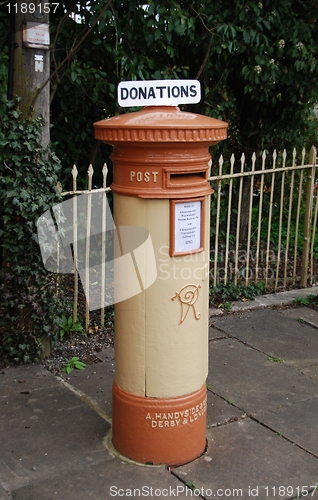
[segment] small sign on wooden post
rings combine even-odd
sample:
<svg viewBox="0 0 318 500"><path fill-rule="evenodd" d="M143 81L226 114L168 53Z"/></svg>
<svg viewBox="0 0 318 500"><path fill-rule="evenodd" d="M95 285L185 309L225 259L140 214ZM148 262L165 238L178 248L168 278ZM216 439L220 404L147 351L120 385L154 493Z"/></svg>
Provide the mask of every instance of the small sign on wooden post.
<svg viewBox="0 0 318 500"><path fill-rule="evenodd" d="M49 24L47 23L43 23L29 22L30 21L23 23L23 46L29 48L34 48L38 49L49 50L50 43Z"/></svg>

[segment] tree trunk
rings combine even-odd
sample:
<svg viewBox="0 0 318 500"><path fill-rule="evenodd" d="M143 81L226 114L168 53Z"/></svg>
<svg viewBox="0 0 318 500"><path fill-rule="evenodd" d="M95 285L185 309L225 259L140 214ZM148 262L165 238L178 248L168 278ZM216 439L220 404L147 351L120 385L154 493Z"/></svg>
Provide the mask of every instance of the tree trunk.
<svg viewBox="0 0 318 500"><path fill-rule="evenodd" d="M36 117L43 116L45 120L45 124L42 129L42 144L45 148L49 143L50 139L50 132L49 83L42 87L49 78L50 72L50 61L48 37L49 15L48 11L50 4L44 0L36 0L31 3L20 0L16 0L15 2L11 1L10 8L15 13L15 43L14 64L13 87L13 96L22 98L19 104L23 120L29 116Z"/></svg>

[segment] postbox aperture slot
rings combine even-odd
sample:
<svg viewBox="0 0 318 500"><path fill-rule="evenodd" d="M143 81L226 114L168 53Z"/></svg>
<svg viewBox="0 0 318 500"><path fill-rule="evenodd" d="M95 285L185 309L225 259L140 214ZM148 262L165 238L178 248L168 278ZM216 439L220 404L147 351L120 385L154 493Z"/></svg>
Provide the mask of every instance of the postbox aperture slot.
<svg viewBox="0 0 318 500"><path fill-rule="evenodd" d="M184 172L172 172L166 171L166 186L169 188L188 186L195 186L202 185L206 184L207 180L207 171L190 172L188 173Z"/></svg>

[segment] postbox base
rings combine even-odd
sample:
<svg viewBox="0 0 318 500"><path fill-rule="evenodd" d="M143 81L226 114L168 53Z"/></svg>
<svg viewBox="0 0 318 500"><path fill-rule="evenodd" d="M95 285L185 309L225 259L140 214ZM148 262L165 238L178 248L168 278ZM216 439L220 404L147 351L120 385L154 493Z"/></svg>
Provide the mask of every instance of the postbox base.
<svg viewBox="0 0 318 500"><path fill-rule="evenodd" d="M175 398L152 398L137 396L122 389L113 381L113 410L112 414L113 428L113 446L124 456L139 463L152 464L179 465L187 463L197 458L204 452L206 445L206 400L207 394L205 384L199 390L190 394Z"/></svg>

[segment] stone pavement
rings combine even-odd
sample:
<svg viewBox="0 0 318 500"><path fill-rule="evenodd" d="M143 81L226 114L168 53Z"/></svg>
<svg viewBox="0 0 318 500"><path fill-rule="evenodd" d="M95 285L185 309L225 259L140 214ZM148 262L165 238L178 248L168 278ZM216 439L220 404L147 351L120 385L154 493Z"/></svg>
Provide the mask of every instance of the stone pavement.
<svg viewBox="0 0 318 500"><path fill-rule="evenodd" d="M109 500L113 498L135 498L184 499L194 497L220 499L295 499L301 495L318 499L318 430L318 314L305 307L281 310L265 307L255 301L235 306L238 312L218 315L219 310L211 310L209 358L207 429L208 446L205 454L193 462L173 469L137 465L121 458L111 446L111 386L114 375L114 354L111 347L100 354L100 363L87 366L83 372L75 370L63 380L54 376L40 365L29 365L4 369L0 375L0 500ZM289 302L295 297L316 292L307 289L287 294L283 300L280 293L276 295L276 303Z"/></svg>

